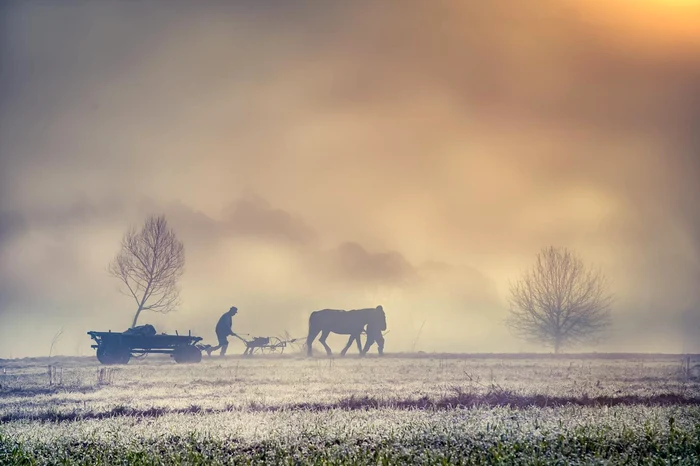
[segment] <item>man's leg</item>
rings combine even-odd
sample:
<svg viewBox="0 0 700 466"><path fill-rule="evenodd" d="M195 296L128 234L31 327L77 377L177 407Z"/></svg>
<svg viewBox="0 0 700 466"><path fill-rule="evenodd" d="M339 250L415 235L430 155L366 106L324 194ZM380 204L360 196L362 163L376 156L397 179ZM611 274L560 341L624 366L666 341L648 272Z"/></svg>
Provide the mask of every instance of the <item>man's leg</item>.
<svg viewBox="0 0 700 466"><path fill-rule="evenodd" d="M226 353L227 348L229 343L226 335L217 335L218 340L219 344L217 348L215 349L221 348L220 356L224 356Z"/></svg>
<svg viewBox="0 0 700 466"><path fill-rule="evenodd" d="M384 345L385 341L383 336L380 332L376 337L376 339L378 346L378 353L381 357L383 355Z"/></svg>

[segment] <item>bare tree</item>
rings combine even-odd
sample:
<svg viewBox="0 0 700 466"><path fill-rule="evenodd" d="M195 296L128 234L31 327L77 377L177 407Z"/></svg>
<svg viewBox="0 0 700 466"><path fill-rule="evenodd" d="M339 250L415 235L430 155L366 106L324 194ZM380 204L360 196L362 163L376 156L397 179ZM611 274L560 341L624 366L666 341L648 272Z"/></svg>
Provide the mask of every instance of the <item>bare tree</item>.
<svg viewBox="0 0 700 466"><path fill-rule="evenodd" d="M61 338L63 334L64 330L64 327L61 327L58 332L54 335L53 340L52 338L49 354L49 359L51 359L53 352L55 346Z"/></svg>
<svg viewBox="0 0 700 466"><path fill-rule="evenodd" d="M537 256L535 266L523 275L521 279L510 287L510 314L506 323L517 336L551 345L557 354L563 346L580 343L595 337L611 323L610 308L614 298L608 291L607 281L602 272L585 268L582 261L565 248L561 249L550 247L541 251Z"/></svg>
<svg viewBox="0 0 700 466"><path fill-rule="evenodd" d="M185 257L183 243L177 239L175 232L170 228L164 216L148 216L140 232L132 227L123 237L120 251L108 267L109 273L120 280L124 286L120 291L134 300L136 304L136 312L133 319L132 327L135 327L142 311L150 311L167 313L175 309L179 303L179 290L177 283L184 271Z"/></svg>

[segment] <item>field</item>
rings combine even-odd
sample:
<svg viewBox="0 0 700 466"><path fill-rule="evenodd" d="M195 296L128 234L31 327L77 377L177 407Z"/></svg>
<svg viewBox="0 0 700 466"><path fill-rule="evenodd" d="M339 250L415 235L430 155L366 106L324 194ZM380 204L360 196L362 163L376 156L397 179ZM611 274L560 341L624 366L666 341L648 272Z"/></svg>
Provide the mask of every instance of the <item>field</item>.
<svg viewBox="0 0 700 466"><path fill-rule="evenodd" d="M422 355L341 358L253 357L205 358L200 365L179 365L166 358L151 357L122 366L102 367L92 358L0 360L0 464L548 464L700 464L700 381L679 356L627 356L529 357L501 355ZM50 377L48 367L50 361L58 366Z"/></svg>

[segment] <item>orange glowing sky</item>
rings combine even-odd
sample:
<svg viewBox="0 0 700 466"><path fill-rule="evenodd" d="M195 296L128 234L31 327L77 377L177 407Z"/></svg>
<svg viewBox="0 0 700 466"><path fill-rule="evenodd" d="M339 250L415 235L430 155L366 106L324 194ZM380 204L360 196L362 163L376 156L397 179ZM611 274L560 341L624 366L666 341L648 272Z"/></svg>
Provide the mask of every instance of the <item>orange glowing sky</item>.
<svg viewBox="0 0 700 466"><path fill-rule="evenodd" d="M578 0L574 2L581 7L581 12L590 13L592 20L605 26L611 36L628 43L651 48L658 47L669 53L678 48L697 46L700 42L700 2L693 0L614 0L607 1L593 0Z"/></svg>

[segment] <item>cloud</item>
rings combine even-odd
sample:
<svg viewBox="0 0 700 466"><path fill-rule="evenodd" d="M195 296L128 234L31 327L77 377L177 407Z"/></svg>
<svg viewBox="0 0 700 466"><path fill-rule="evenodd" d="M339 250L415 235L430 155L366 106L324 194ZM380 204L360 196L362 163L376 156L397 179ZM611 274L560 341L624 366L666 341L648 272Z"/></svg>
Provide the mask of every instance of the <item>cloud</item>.
<svg viewBox="0 0 700 466"><path fill-rule="evenodd" d="M253 238L282 240L302 244L308 243L314 239L315 232L300 216L291 214L281 209L271 207L269 203L261 197L248 195L235 201L225 209L224 218L224 230L229 234L253 237Z"/></svg>
<svg viewBox="0 0 700 466"><path fill-rule="evenodd" d="M664 324L677 336L686 313L700 309L700 219L695 200L700 197L697 124L700 95L700 33L684 26L692 15L660 11L639 28L641 13L582 0L539 0L527 5L510 2L410 1L395 3L290 3L272 10L253 3L176 4L164 8L136 3L47 5L29 2L2 7L6 26L0 32L0 122L0 210L19 213L24 221L0 216L5 274L15 283L37 274L36 289L68 309L82 288L80 319L90 318L98 300L120 307L99 274L129 224L138 225L146 214L164 212L187 244L189 273L184 286L192 307L208 318L231 297L258 308L267 321L302 319L307 307L394 300L407 334L418 331L425 307L444 318L444 328L425 326L433 340L450 331L444 347L464 348L465 341L511 349L522 347L499 335L503 290L543 245L556 244L576 248L587 262L600 264L616 283L622 317L663 308L664 320L643 319L651 333ZM621 317L620 348L649 340ZM91 296L80 280L100 291ZM181 318L200 319L184 310ZM71 274L76 283L61 281Z"/></svg>
<svg viewBox="0 0 700 466"><path fill-rule="evenodd" d="M307 233L312 230L303 218L274 207L259 197L253 202L247 197L231 204L244 207L226 211L218 220L181 202L160 203L150 198L134 203L76 201L65 206L53 205L51 216L29 211L28 216L36 220L14 246L0 268L0 274L10 279L2 282L10 287L3 296L2 320L41 319L43 332L48 336L65 323L80 319L81 325L68 328L67 339L79 347L82 333L98 325L118 329L126 325L131 313L131 304L116 292L116 284L105 272L106 265L117 251L121 236L129 225L138 226L146 213L163 212L186 246L186 272L182 282L184 303L179 311L168 316L148 315L143 317L162 331L189 329L206 336L211 330L207 322L216 320L219 311L232 302L246 311L240 315L240 324L251 332L302 332L309 312L324 307L356 308L383 304L390 314L394 330L410 329L413 316L420 315L422 309L431 308L433 316L460 321L475 313L498 306L492 282L474 269L443 263L412 264L398 251L372 251L357 242L347 241L328 248ZM395 345L407 344L397 335ZM128 205L124 210L115 205Z"/></svg>
<svg viewBox="0 0 700 466"><path fill-rule="evenodd" d="M20 212L8 210L10 211L0 211L0 247L2 247L3 243L25 233L27 228L26 221L23 215Z"/></svg>
<svg viewBox="0 0 700 466"><path fill-rule="evenodd" d="M350 284L354 283L406 287L419 280L417 272L411 264L407 261L403 255L396 251L380 252L375 253L367 251L364 247L355 242L345 242L325 253L324 260L325 264L322 269L335 279Z"/></svg>

